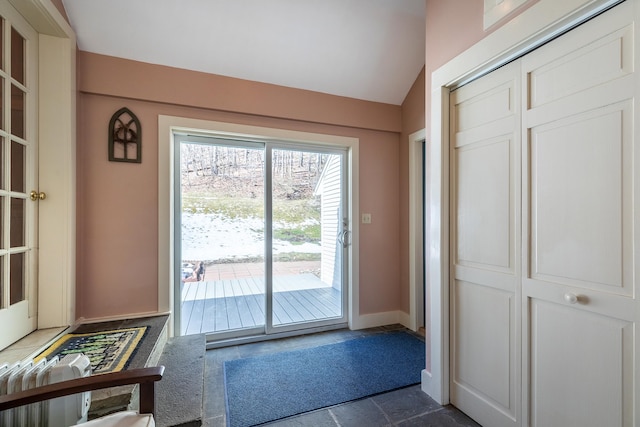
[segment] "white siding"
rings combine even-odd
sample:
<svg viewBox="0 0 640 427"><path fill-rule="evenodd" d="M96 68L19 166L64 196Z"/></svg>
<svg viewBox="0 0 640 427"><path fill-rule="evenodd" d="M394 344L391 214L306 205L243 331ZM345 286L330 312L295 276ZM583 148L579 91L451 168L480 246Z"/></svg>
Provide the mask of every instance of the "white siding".
<svg viewBox="0 0 640 427"><path fill-rule="evenodd" d="M340 156L336 155L331 157L326 166L321 181L318 186L318 192L321 197L321 244L322 248L321 257L321 280L325 283L340 288L341 268L342 263L340 258L342 246L338 241L338 236L342 228L341 195L341 167Z"/></svg>

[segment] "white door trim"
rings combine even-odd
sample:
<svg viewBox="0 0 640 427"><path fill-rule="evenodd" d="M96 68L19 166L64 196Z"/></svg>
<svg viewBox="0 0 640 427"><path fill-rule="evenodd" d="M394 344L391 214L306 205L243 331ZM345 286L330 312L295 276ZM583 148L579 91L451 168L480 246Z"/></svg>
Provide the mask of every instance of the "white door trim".
<svg viewBox="0 0 640 427"><path fill-rule="evenodd" d="M422 129L409 135L408 141L409 147L408 151L409 173L409 291L410 302L409 313L409 328L415 331L424 324L424 314L423 267L426 257L423 253L423 230L427 221L423 222L425 207L422 202L423 196L423 155L422 146L426 143L426 129Z"/></svg>
<svg viewBox="0 0 640 427"><path fill-rule="evenodd" d="M158 163L158 302L158 312L171 312L174 306L173 287L174 270L173 272L174 243L173 238L174 210L172 193L174 172L173 147L173 132L200 132L205 131L220 135L244 136L248 138L273 139L292 142L331 145L348 148L347 160L350 173L347 191L350 200L348 216L352 234L352 241L348 255L349 268L347 281L344 285L348 291L349 305L348 321L351 328L358 329L363 322L359 313L359 221L357 221L359 209L359 139L357 138L237 124L171 116L159 115L158 120L158 142L159 146ZM169 319L170 333L173 336L173 319Z"/></svg>
<svg viewBox="0 0 640 427"><path fill-rule="evenodd" d="M441 404L449 404L449 264L449 153L449 92L453 88L487 73L508 62L527 53L536 47L620 2L619 0L541 0L535 5L432 73L431 112L431 140L429 156L429 237L428 272L430 315L428 326L431 345L427 357L430 362L431 371L423 370L422 389ZM634 10L637 16L640 8L636 6ZM639 5L640 0L629 0Z"/></svg>

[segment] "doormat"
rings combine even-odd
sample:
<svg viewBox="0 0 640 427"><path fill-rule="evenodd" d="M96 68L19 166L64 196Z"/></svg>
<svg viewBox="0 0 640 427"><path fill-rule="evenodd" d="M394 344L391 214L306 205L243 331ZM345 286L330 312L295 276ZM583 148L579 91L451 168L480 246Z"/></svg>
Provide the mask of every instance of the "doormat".
<svg viewBox="0 0 640 427"><path fill-rule="evenodd" d="M45 358L49 359L55 356L63 357L69 354L85 354L90 360L93 374L100 374L110 372L116 372L126 368L147 330L147 326L99 332L76 334L72 333L64 335L43 352L36 357L35 362Z"/></svg>
<svg viewBox="0 0 640 427"><path fill-rule="evenodd" d="M419 383L421 379L421 372L425 367L425 343L418 338L405 332L391 332L354 339L343 342L303 349L232 360L224 362L224 375L228 426L233 427L247 427L385 392Z"/></svg>

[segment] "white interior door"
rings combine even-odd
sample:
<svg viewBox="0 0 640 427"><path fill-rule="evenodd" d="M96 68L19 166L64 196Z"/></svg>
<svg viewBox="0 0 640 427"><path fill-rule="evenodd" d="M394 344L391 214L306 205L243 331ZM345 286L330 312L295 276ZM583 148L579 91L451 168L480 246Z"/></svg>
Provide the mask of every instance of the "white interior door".
<svg viewBox="0 0 640 427"><path fill-rule="evenodd" d="M520 410L520 269L520 185L519 118L520 112L519 63L516 62L451 93L451 216L452 220L451 241L452 278L450 286L451 302L451 399L453 404L485 426L515 426Z"/></svg>
<svg viewBox="0 0 640 427"><path fill-rule="evenodd" d="M524 172L523 199L525 219L523 265L523 298L528 362L530 426L632 426L633 422L634 346L634 326L638 311L634 296L634 202L638 197L637 144L634 140L636 106L634 76L635 60L632 4L628 1L526 57L523 62L523 79L529 83L525 91L529 106L523 113L523 168Z"/></svg>
<svg viewBox="0 0 640 427"><path fill-rule="evenodd" d="M37 238L36 233L37 203L30 200L30 192L37 188L37 136L35 130L36 89L37 73L37 34L7 2L1 1L0 6L0 323L3 327L0 336L0 350L34 330L37 324L36 287Z"/></svg>

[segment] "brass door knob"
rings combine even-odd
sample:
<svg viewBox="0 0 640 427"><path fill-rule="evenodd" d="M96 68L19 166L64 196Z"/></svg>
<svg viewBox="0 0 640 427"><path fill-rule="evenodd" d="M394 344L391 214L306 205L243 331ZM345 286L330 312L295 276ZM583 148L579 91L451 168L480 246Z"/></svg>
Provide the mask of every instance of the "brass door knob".
<svg viewBox="0 0 640 427"><path fill-rule="evenodd" d="M30 192L30 199L33 201L39 200L43 200L46 198L46 194L43 192L38 192L34 190Z"/></svg>

